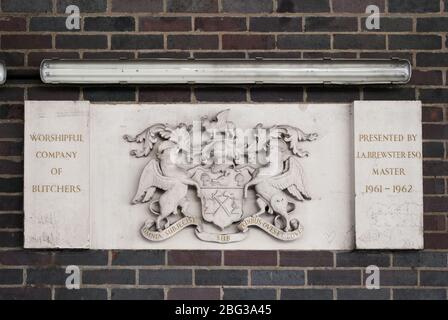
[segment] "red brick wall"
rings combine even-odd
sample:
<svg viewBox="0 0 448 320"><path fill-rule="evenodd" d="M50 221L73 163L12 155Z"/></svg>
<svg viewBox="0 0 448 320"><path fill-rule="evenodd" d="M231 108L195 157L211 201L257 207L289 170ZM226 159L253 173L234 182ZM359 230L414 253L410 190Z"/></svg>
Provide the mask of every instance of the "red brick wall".
<svg viewBox="0 0 448 320"><path fill-rule="evenodd" d="M447 52L448 4L441 0L85 0L0 0L0 59L7 61L9 77L6 85L0 87L0 298L39 298L43 299L82 298L114 299L119 298L275 298L291 299L314 298L336 299L365 298L379 299L430 298L446 299L448 283L447 255L448 249L447 213L448 209L448 160L447 155L448 123ZM254 102L350 102L354 100L423 100L424 168L425 250L418 252L311 252L267 251L263 252L207 251L103 251L23 250L23 100L89 100L93 102ZM411 60L414 70L411 82L403 86L333 87L311 86L78 86L44 86L39 79L38 69L41 58L68 58L247 58L262 57L285 58L378 58L401 57ZM82 271L82 290L65 290L65 265L78 264ZM65 7L70 4L79 4L82 19L80 32L65 29ZM365 27L365 6L375 3L381 10L381 30L368 31ZM365 267L372 264L381 268L381 290L364 290Z"/></svg>

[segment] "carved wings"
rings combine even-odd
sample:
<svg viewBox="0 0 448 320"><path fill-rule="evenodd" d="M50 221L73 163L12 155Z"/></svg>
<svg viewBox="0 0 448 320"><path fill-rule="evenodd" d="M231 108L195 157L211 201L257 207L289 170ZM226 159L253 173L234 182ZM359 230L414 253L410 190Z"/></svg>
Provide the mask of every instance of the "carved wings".
<svg viewBox="0 0 448 320"><path fill-rule="evenodd" d="M299 158L295 156L291 156L287 161L287 171L280 175L270 178L270 182L273 187L280 190L286 190L296 199L300 201L312 199L306 190L303 179L303 170L299 162Z"/></svg>
<svg viewBox="0 0 448 320"><path fill-rule="evenodd" d="M173 188L176 183L178 183L176 179L174 178L167 177L163 175L159 166L158 160L152 159L144 168L140 178L138 189L135 196L132 201L133 204L140 203L148 202L150 200L157 188L165 191Z"/></svg>

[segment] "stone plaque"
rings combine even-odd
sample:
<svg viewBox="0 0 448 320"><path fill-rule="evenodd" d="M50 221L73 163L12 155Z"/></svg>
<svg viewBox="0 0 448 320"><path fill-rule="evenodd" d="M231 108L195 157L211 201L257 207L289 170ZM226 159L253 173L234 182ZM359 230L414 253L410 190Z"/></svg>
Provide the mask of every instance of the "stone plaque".
<svg viewBox="0 0 448 320"><path fill-rule="evenodd" d="M356 247L362 249L423 249L423 197L422 174L422 147L421 102L376 101L374 102L354 102L354 127L355 177Z"/></svg>

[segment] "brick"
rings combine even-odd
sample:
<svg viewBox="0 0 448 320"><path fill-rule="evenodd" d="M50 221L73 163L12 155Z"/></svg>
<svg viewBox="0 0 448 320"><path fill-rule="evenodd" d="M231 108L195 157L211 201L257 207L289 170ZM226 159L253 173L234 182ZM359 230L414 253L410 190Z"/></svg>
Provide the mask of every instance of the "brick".
<svg viewBox="0 0 448 320"><path fill-rule="evenodd" d="M0 31L25 31L26 29L26 20L25 18L17 17L13 17L3 16L5 17L0 17Z"/></svg>
<svg viewBox="0 0 448 320"><path fill-rule="evenodd" d="M16 288L0 288L0 300L51 300L51 288L23 287Z"/></svg>
<svg viewBox="0 0 448 320"><path fill-rule="evenodd" d="M213 12L218 12L218 0L167 0L166 4L166 8L167 12L188 12L195 13L202 12L206 13Z"/></svg>
<svg viewBox="0 0 448 320"><path fill-rule="evenodd" d="M381 17L380 22L380 29L368 29L366 26L366 18L361 18L361 28L363 31L374 32L413 32L413 20L410 18L399 18Z"/></svg>
<svg viewBox="0 0 448 320"><path fill-rule="evenodd" d="M440 12L440 1L436 0L388 0L388 6L389 12L396 13L421 13Z"/></svg>
<svg viewBox="0 0 448 320"><path fill-rule="evenodd" d="M393 265L399 267L447 267L447 254L440 252L400 252L394 253L393 257Z"/></svg>
<svg viewBox="0 0 448 320"><path fill-rule="evenodd" d="M188 59L190 56L190 52L186 51L180 51L170 52L164 51L166 52L138 52L138 58L157 59L163 58L168 59Z"/></svg>
<svg viewBox="0 0 448 320"><path fill-rule="evenodd" d="M385 7L384 0L332 0L332 5L333 11L338 13L342 12L347 13L366 13L366 8L370 5L374 5L380 8L380 12L385 12Z"/></svg>
<svg viewBox="0 0 448 320"><path fill-rule="evenodd" d="M186 251L174 250L170 250L168 253L168 265L196 266L214 266L221 265L221 251L214 251L204 250L206 251L198 250L190 250Z"/></svg>
<svg viewBox="0 0 448 320"><path fill-rule="evenodd" d="M139 265L137 266L146 265L165 265L165 251L161 250L122 250L120 251L112 251L112 265Z"/></svg>
<svg viewBox="0 0 448 320"><path fill-rule="evenodd" d="M168 35L167 40L167 45L168 49L218 49L219 45L219 40L217 35Z"/></svg>
<svg viewBox="0 0 448 320"><path fill-rule="evenodd" d="M29 30L32 31L56 31L75 32L79 30L73 29L71 30L66 28L66 17L31 17L30 21Z"/></svg>
<svg viewBox="0 0 448 320"><path fill-rule="evenodd" d="M273 0L222 0L222 12L245 13L271 13L273 10Z"/></svg>
<svg viewBox="0 0 448 320"><path fill-rule="evenodd" d="M193 57L196 59L204 60L209 59L245 59L245 56L246 57L244 52L238 52L220 51L222 52L216 51L199 51L197 52L193 52Z"/></svg>
<svg viewBox="0 0 448 320"><path fill-rule="evenodd" d="M192 285L192 270L180 269L167 269L163 270L139 270L139 284L146 285Z"/></svg>
<svg viewBox="0 0 448 320"><path fill-rule="evenodd" d="M189 87L175 86L147 86L139 88L139 101L142 102L190 102L191 98L191 90Z"/></svg>
<svg viewBox="0 0 448 320"><path fill-rule="evenodd" d="M375 253L360 251L353 252L342 252L336 254L336 267L366 267L370 265L375 265L379 267L386 267L390 266L390 255L387 253Z"/></svg>
<svg viewBox="0 0 448 320"><path fill-rule="evenodd" d="M390 289L370 289L372 290L366 289L337 289L337 300L390 300Z"/></svg>
<svg viewBox="0 0 448 320"><path fill-rule="evenodd" d="M220 288L193 288L169 288L167 298L170 300L220 300Z"/></svg>
<svg viewBox="0 0 448 320"><path fill-rule="evenodd" d="M443 212L448 211L448 197L437 197L433 196L429 197L425 196L424 199L424 212Z"/></svg>
<svg viewBox="0 0 448 320"><path fill-rule="evenodd" d="M300 286L305 284L305 272L300 270L255 270L251 272L251 284L254 285L272 286L279 285L296 286Z"/></svg>
<svg viewBox="0 0 448 320"><path fill-rule="evenodd" d="M198 101L211 102L237 102L246 101L246 89L237 87L199 87L194 89L195 96Z"/></svg>
<svg viewBox="0 0 448 320"><path fill-rule="evenodd" d="M415 100L415 88L397 87L368 87L364 89L364 100L403 100L405 101L410 100Z"/></svg>
<svg viewBox="0 0 448 320"><path fill-rule="evenodd" d="M107 0L57 0L57 12L60 13L65 13L67 6L71 5L75 5L79 7L81 14L83 13L106 12L107 8ZM131 0L127 0L126 3L130 3Z"/></svg>
<svg viewBox="0 0 448 320"><path fill-rule="evenodd" d="M438 52L436 53L430 52L432 53L426 52L418 52L416 56L417 66L426 67L445 67L448 63L448 53L442 53Z"/></svg>
<svg viewBox="0 0 448 320"><path fill-rule="evenodd" d="M224 291L223 299L226 300L276 300L276 289L242 289L228 288L224 288L223 293Z"/></svg>
<svg viewBox="0 0 448 320"><path fill-rule="evenodd" d="M444 103L448 102L448 89L436 88L438 89L420 89L420 100L421 100L425 103Z"/></svg>
<svg viewBox="0 0 448 320"><path fill-rule="evenodd" d="M18 228L23 229L23 222L24 218L23 214L11 213L12 214L2 213L4 214L0 214L0 226L3 228Z"/></svg>
<svg viewBox="0 0 448 320"><path fill-rule="evenodd" d="M103 35L56 35L56 48L61 49L103 49L107 48L107 36Z"/></svg>
<svg viewBox="0 0 448 320"><path fill-rule="evenodd" d="M0 178L0 192L7 193L18 193L23 191L23 178L19 178L14 177L10 178Z"/></svg>
<svg viewBox="0 0 448 320"><path fill-rule="evenodd" d="M164 300L164 289L149 288L151 289L112 289L111 296L112 300Z"/></svg>
<svg viewBox="0 0 448 320"><path fill-rule="evenodd" d="M282 300L333 300L333 290L329 289L281 289L281 293L280 298Z"/></svg>
<svg viewBox="0 0 448 320"><path fill-rule="evenodd" d="M357 270L307 270L307 279L309 285L336 285L340 286L349 285L361 285L361 271Z"/></svg>
<svg viewBox="0 0 448 320"><path fill-rule="evenodd" d="M277 38L277 47L280 49L311 49L315 50L324 49L330 49L331 45L330 35L279 35Z"/></svg>
<svg viewBox="0 0 448 320"><path fill-rule="evenodd" d="M373 49L377 50L381 49L385 49L386 45L386 41L385 36L381 35L373 35L351 34L334 34L334 40L333 45L335 49Z"/></svg>
<svg viewBox="0 0 448 320"><path fill-rule="evenodd" d="M217 31L246 31L246 19L241 17L197 17L194 21L195 30L198 31L216 32Z"/></svg>
<svg viewBox="0 0 448 320"><path fill-rule="evenodd" d="M428 50L441 49L442 43L442 38L438 35L417 35L389 35L389 49L395 50L412 49Z"/></svg>
<svg viewBox="0 0 448 320"><path fill-rule="evenodd" d="M423 107L422 112L422 121L425 122L439 122L443 121L443 108L437 107Z"/></svg>
<svg viewBox="0 0 448 320"><path fill-rule="evenodd" d="M58 86L56 87L31 87L27 89L28 93L28 99L33 100L78 100L80 92L78 87Z"/></svg>
<svg viewBox="0 0 448 320"><path fill-rule="evenodd" d="M427 176L448 175L448 161L424 161L423 164L423 175Z"/></svg>
<svg viewBox="0 0 448 320"><path fill-rule="evenodd" d="M129 49L127 50L150 49L163 49L163 37L160 35L112 35L111 42L111 46L112 50Z"/></svg>
<svg viewBox="0 0 448 320"><path fill-rule="evenodd" d="M445 192L445 184L444 179L428 178L424 178L423 180L423 184L424 194L444 194Z"/></svg>
<svg viewBox="0 0 448 320"><path fill-rule="evenodd" d="M437 250L442 249L448 249L448 233L425 233L424 236L424 241L425 249L433 249Z"/></svg>
<svg viewBox="0 0 448 320"><path fill-rule="evenodd" d="M153 13L158 12L163 12L163 0L129 0L125 1L119 0L112 0L112 12L137 12L135 13L143 12L151 12Z"/></svg>
<svg viewBox="0 0 448 320"><path fill-rule="evenodd" d="M393 294L394 300L447 300L447 294L445 289L419 289L413 288L411 289L393 289Z"/></svg>
<svg viewBox="0 0 448 320"><path fill-rule="evenodd" d="M36 52L30 52L28 55L28 66L35 67L40 67L42 60L47 59L79 59L79 55L78 52L61 51L51 52L43 52L40 51Z"/></svg>
<svg viewBox="0 0 448 320"><path fill-rule="evenodd" d="M233 266L277 266L277 251L254 251L236 250L234 251L224 251L224 265Z"/></svg>
<svg viewBox="0 0 448 320"><path fill-rule="evenodd" d="M136 279L135 278L135 270L119 269L112 269L114 270L108 269L110 270L84 270L82 274L82 283L85 284L135 284Z"/></svg>
<svg viewBox="0 0 448 320"><path fill-rule="evenodd" d="M0 174L23 174L23 163L22 161L8 160L0 160ZM12 151L11 150L2 150L2 149L2 145L0 143L0 154L2 154L2 152L8 151ZM16 148L17 146L21 147L19 146L21 145L16 143Z"/></svg>
<svg viewBox="0 0 448 320"><path fill-rule="evenodd" d="M370 52L366 51L368 52L360 52L360 57L362 58L375 59L391 59L396 58L405 59L411 61L413 60L413 56L412 53L404 51L394 51L382 52L374 51Z"/></svg>
<svg viewBox="0 0 448 320"><path fill-rule="evenodd" d="M433 17L429 18L418 18L417 21L417 32L444 32L448 31L448 18L444 17Z"/></svg>
<svg viewBox="0 0 448 320"><path fill-rule="evenodd" d="M351 17L306 17L305 22L305 31L310 32L318 31L319 32L327 31L331 32L358 31L358 23L357 18Z"/></svg>
<svg viewBox="0 0 448 320"><path fill-rule="evenodd" d="M302 19L295 17L255 17L250 19L250 23L249 28L250 31L259 32L297 32L302 31Z"/></svg>
<svg viewBox="0 0 448 320"><path fill-rule="evenodd" d="M23 138L23 133L24 128L22 123L3 123L0 127L0 138Z"/></svg>
<svg viewBox="0 0 448 320"><path fill-rule="evenodd" d="M433 70L425 71L427 70L419 70L413 69L411 79L409 83L411 85L442 85L443 83L443 75L441 71Z"/></svg>
<svg viewBox="0 0 448 320"><path fill-rule="evenodd" d="M100 59L98 60L107 59L105 60L112 59L134 59L135 57L134 52L120 51L91 51L93 52L88 51L83 53L83 58L86 59Z"/></svg>
<svg viewBox="0 0 448 320"><path fill-rule="evenodd" d="M127 87L119 87L110 86L106 87L87 87L83 88L84 99L92 101L135 101L135 88L126 86Z"/></svg>
<svg viewBox="0 0 448 320"><path fill-rule="evenodd" d="M23 208L23 197L21 196L11 196L4 195L0 196L0 211L21 211ZM17 236L12 233L11 234L11 238L12 236L15 240Z"/></svg>
<svg viewBox="0 0 448 320"><path fill-rule="evenodd" d="M326 12L330 12L330 7L329 0L278 0L277 12L289 12L293 13L296 12L311 13Z"/></svg>
<svg viewBox="0 0 448 320"><path fill-rule="evenodd" d="M333 259L333 253L329 251L280 251L280 266L287 266L310 267L333 267L334 264Z"/></svg>
<svg viewBox="0 0 448 320"><path fill-rule="evenodd" d="M83 251L75 250L70 250L64 249L66 250L57 251L55 252L54 263L57 265L107 265L108 261L108 251L94 250Z"/></svg>
<svg viewBox="0 0 448 320"><path fill-rule="evenodd" d="M263 49L261 50L273 49L275 46L275 39L273 35L248 35L230 34L226 34L222 36L222 46L223 50L234 50L243 49L250 50Z"/></svg>
<svg viewBox="0 0 448 320"><path fill-rule="evenodd" d="M230 286L237 285L248 285L248 274L246 270L195 270L195 285L226 285Z"/></svg>
<svg viewBox="0 0 448 320"><path fill-rule="evenodd" d="M303 101L303 88L294 86L268 86L265 85L261 86L254 87L250 89L251 101L256 102L292 102Z"/></svg>
<svg viewBox="0 0 448 320"><path fill-rule="evenodd" d="M413 270L396 270L380 269L380 287L389 286L413 286L417 285L418 281L418 272ZM371 274L363 273L363 282L365 284L366 278Z"/></svg>
<svg viewBox="0 0 448 320"><path fill-rule="evenodd" d="M448 286L448 271L426 271L422 270L420 273L420 285L423 286L446 287Z"/></svg>
<svg viewBox="0 0 448 320"><path fill-rule="evenodd" d="M270 51L272 52L266 51L255 51L253 52L248 52L248 57L251 59L259 58L276 59L300 59L301 57L301 53L296 51Z"/></svg>
<svg viewBox="0 0 448 320"><path fill-rule="evenodd" d="M11 67L16 66L23 66L24 64L24 54L20 52L0 52L0 59L4 61L6 65Z"/></svg>
<svg viewBox="0 0 448 320"><path fill-rule="evenodd" d="M4 49L48 49L52 47L52 39L50 35L31 35L21 34L17 35L16 34L12 35L1 35L1 48Z"/></svg>
<svg viewBox="0 0 448 320"><path fill-rule="evenodd" d="M1 8L3 12L27 12L31 13L52 12L52 0L31 0L33 1L27 0L2 0L1 4Z"/></svg>
<svg viewBox="0 0 448 320"><path fill-rule="evenodd" d="M307 101L310 102L351 102L355 100L359 100L360 96L359 89L356 87L310 87L306 89L307 91Z"/></svg>
<svg viewBox="0 0 448 320"><path fill-rule="evenodd" d="M423 124L422 129L423 140L424 139L448 139L448 125L440 124L434 124L430 123L432 124Z"/></svg>
<svg viewBox="0 0 448 320"><path fill-rule="evenodd" d="M17 284L21 284L23 281L23 270L21 269L0 269L0 284L5 285Z"/></svg>
<svg viewBox="0 0 448 320"><path fill-rule="evenodd" d="M427 231L446 231L447 228L446 217L442 215L424 215L424 230Z"/></svg>
<svg viewBox="0 0 448 320"><path fill-rule="evenodd" d="M84 31L113 31L117 32L134 31L135 29L135 21L133 17L124 16L122 17L84 17Z"/></svg>
<svg viewBox="0 0 448 320"><path fill-rule="evenodd" d="M14 142L6 141L0 141L0 155L3 156L21 156L23 153L23 143ZM8 206L2 205L0 202L0 208L5 208ZM6 210L8 209L4 209L2 210Z"/></svg>
<svg viewBox="0 0 448 320"><path fill-rule="evenodd" d="M0 265L28 266L41 266L45 265L50 264L52 255L51 256L51 252L47 251L26 250L20 249L22 250L14 250L0 251Z"/></svg>
<svg viewBox="0 0 448 320"><path fill-rule="evenodd" d="M139 20L139 31L159 31L163 32L170 31L192 31L191 17L175 17L141 17Z"/></svg>
<svg viewBox="0 0 448 320"><path fill-rule="evenodd" d="M83 288L74 290L70 290L63 288L59 289L55 289L55 300L107 300L107 290L105 289L87 288Z"/></svg>
<svg viewBox="0 0 448 320"><path fill-rule="evenodd" d="M426 158L443 158L444 156L444 146L443 142L424 142L423 145L423 156Z"/></svg>
<svg viewBox="0 0 448 320"><path fill-rule="evenodd" d="M27 274L26 283L34 285L64 285L66 280L67 275L64 268L54 268L53 267L49 268L27 269Z"/></svg>

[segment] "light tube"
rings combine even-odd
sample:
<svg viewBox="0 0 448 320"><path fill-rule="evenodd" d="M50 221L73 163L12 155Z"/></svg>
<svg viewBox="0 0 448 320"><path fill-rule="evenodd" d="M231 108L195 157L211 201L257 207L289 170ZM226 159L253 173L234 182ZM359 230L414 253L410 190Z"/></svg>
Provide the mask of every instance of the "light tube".
<svg viewBox="0 0 448 320"><path fill-rule="evenodd" d="M0 85L5 83L7 75L6 66L4 62L0 60Z"/></svg>
<svg viewBox="0 0 448 320"><path fill-rule="evenodd" d="M333 60L329 59L319 60L161 60L123 60L103 61L81 60L43 60L40 69L41 78L44 83L103 84L207 84L256 84L260 83L279 84L382 84L405 83L409 81L411 76L411 66L409 61L396 59L384 60Z"/></svg>

